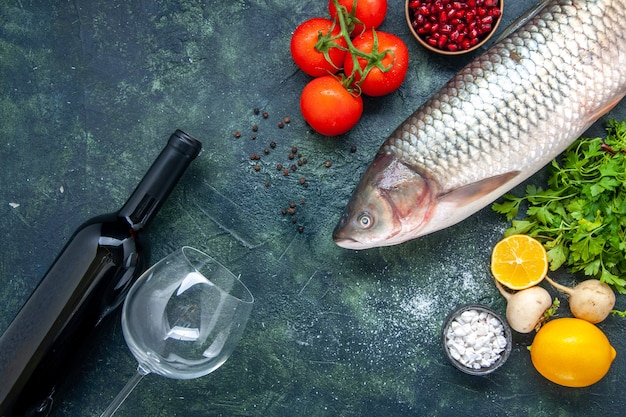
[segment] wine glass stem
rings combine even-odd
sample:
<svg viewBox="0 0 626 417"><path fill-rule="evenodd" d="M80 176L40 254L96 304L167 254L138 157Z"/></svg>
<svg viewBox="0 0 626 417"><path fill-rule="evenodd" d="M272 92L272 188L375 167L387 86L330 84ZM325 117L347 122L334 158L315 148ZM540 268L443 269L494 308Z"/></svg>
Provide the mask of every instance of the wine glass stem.
<svg viewBox="0 0 626 417"><path fill-rule="evenodd" d="M113 415L129 395L138 384L149 372L144 369L143 367L139 366L136 372L129 380L121 391L117 395L100 417L109 417Z"/></svg>

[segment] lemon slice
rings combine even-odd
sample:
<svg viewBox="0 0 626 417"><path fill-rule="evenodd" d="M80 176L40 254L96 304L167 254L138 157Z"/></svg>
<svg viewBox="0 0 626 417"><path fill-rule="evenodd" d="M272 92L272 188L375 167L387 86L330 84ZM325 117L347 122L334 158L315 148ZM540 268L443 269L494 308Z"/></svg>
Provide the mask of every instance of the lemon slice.
<svg viewBox="0 0 626 417"><path fill-rule="evenodd" d="M493 248L491 260L491 272L496 280L507 287L513 290L522 290L536 285L542 281L547 274L548 266L548 257L545 249L539 241L527 235L517 234L506 237L498 242Z"/></svg>

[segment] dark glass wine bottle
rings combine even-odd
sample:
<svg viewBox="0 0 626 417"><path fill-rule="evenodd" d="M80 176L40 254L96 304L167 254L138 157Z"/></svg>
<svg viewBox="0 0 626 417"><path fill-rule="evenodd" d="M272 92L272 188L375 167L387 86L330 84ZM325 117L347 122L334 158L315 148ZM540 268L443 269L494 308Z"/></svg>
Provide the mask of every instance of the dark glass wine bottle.
<svg viewBox="0 0 626 417"><path fill-rule="evenodd" d="M83 224L74 234L0 339L0 416L46 416L52 405L55 387L62 379L78 355L85 340L111 311L120 305L132 283L145 269L144 243L136 235L150 223L189 165L201 151L201 142L178 129L170 138L166 146L152 165L131 196L119 212L94 218Z"/></svg>

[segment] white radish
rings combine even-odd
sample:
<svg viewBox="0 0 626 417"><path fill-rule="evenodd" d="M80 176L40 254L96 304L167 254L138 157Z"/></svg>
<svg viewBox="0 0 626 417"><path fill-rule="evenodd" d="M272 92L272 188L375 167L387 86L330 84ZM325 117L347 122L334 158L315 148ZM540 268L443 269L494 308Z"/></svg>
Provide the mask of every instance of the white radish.
<svg viewBox="0 0 626 417"><path fill-rule="evenodd" d="M512 329L520 333L528 333L535 329L542 321L544 314L552 305L552 299L549 293L543 287L535 286L513 293L507 292L498 281L495 281L497 287L500 292L507 301L506 317L508 322Z"/></svg>
<svg viewBox="0 0 626 417"><path fill-rule="evenodd" d="M564 286L555 282L547 276L546 278L552 286L561 291L568 294L570 309L574 317L586 320L594 324L602 321L609 315L615 304L616 298L614 292L607 284L596 279L585 280L572 288Z"/></svg>

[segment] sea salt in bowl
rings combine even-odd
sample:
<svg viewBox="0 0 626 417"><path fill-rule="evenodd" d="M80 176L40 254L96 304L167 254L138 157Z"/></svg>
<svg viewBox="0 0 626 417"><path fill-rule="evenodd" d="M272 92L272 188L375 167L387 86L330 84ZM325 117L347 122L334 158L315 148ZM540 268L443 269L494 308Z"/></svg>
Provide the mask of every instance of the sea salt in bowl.
<svg viewBox="0 0 626 417"><path fill-rule="evenodd" d="M442 330L442 341L445 354L453 365L458 369L470 375L486 375L494 371L503 365L509 357L512 347L512 333L508 324L498 313L486 306L477 304L468 304L456 308L446 317Z"/></svg>
<svg viewBox="0 0 626 417"><path fill-rule="evenodd" d="M499 26L504 6L504 0L405 0L405 15L408 26L415 39L428 50L445 55L460 55L476 50L486 43Z"/></svg>

